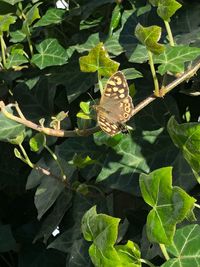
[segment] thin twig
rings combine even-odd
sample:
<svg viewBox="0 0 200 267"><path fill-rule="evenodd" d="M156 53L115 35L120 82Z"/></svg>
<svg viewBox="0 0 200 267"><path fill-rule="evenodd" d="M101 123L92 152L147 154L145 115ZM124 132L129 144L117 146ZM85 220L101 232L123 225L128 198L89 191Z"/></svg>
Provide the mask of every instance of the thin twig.
<svg viewBox="0 0 200 267"><path fill-rule="evenodd" d="M82 130L78 129L66 131L64 130L60 130L44 127L40 125L34 123L26 119L21 118L14 115L10 113L6 110L6 107L3 101L0 101L0 109L3 114L8 118L19 123L24 125L27 127L50 136L63 137L74 137L87 136L91 135L100 130L99 126L98 126L91 128ZM188 70L179 77L172 82L166 86L161 88L160 91L160 95L163 96L169 92L173 89L178 85L194 76L196 73L200 68L200 61L198 61L195 65ZM152 94L144 100L139 103L134 109L132 113L132 117L133 116L141 110L152 102L158 98Z"/></svg>

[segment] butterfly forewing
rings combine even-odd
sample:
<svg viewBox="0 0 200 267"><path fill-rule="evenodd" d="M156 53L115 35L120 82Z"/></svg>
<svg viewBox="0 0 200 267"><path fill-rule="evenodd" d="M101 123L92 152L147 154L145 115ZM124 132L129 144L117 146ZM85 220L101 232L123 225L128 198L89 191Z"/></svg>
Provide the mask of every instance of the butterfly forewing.
<svg viewBox="0 0 200 267"><path fill-rule="evenodd" d="M122 124L129 120L132 114L133 108L132 99L129 95L129 90L127 82L125 77L122 72L119 71L114 74L111 77L108 81L106 85L98 107L97 108L97 119L99 125L103 131L110 135L114 135L119 132L124 128Z"/></svg>

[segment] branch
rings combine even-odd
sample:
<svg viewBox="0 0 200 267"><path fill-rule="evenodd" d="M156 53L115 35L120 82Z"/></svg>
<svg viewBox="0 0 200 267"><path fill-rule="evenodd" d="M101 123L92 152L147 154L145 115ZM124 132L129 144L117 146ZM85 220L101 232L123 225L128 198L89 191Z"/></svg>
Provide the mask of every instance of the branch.
<svg viewBox="0 0 200 267"><path fill-rule="evenodd" d="M42 132L47 135L59 137L72 137L87 136L91 135L100 130L100 127L98 126L91 128L82 130L78 129L66 131L64 130L58 130L42 126L34 123L28 120L23 116L24 117L19 117L14 115L10 113L6 110L6 107L3 101L0 101L0 109L3 114L8 118L19 123L39 132ZM200 68L200 61L198 61L195 65L185 72L182 75L166 86L161 88L160 91L160 96L162 97L166 94L172 90L178 85L194 76L196 73ZM139 103L134 109L132 113L132 117L133 116L156 99L158 98L153 94L152 94L144 100Z"/></svg>

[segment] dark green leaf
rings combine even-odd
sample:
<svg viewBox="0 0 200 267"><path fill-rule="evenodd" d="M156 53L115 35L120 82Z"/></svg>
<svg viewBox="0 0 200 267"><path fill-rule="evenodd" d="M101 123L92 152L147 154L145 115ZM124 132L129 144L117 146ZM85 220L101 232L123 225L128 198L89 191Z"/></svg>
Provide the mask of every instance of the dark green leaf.
<svg viewBox="0 0 200 267"><path fill-rule="evenodd" d="M200 48L180 45L179 46L171 47L167 46L163 54L156 56L154 56L154 63L158 64L162 64L158 67L158 72L162 75L169 71L170 72L175 73L179 73L183 72L185 68L184 63L191 61L198 57L200 52Z"/></svg>
<svg viewBox="0 0 200 267"><path fill-rule="evenodd" d="M10 225L0 225L0 250L1 254L3 252L8 252L12 250L15 250L17 248L17 244L13 236L12 231Z"/></svg>
<svg viewBox="0 0 200 267"><path fill-rule="evenodd" d="M56 65L62 65L66 63L67 61L67 53L65 49L60 45L56 39L46 39L43 41L38 45L36 47L39 54L35 54L32 58L31 62L41 69L43 69L46 67Z"/></svg>
<svg viewBox="0 0 200 267"><path fill-rule="evenodd" d="M55 24L61 23L63 19L63 17L66 12L65 10L54 8L50 9L47 10L47 11L38 22L34 24L34 27L38 27L50 25Z"/></svg>
<svg viewBox="0 0 200 267"><path fill-rule="evenodd" d="M25 129L24 125L18 123L10 119L9 119L2 114L4 113L0 113L0 140L3 141L9 142L11 140L16 138L21 135L24 131ZM8 109L6 110L12 114L12 110L10 108L6 108Z"/></svg>
<svg viewBox="0 0 200 267"><path fill-rule="evenodd" d="M182 152L184 157L190 165L196 174L196 178L199 179L200 175L200 124L198 123L190 123L178 124L174 118L173 116L169 121L168 124L168 130L171 137L175 145L180 148Z"/></svg>
<svg viewBox="0 0 200 267"><path fill-rule="evenodd" d="M64 189L64 185L60 179L60 181L57 179L53 177L53 178L49 176L45 176L41 181L41 183L38 187L35 194L35 205L37 209L38 213L38 219L42 219L41 218L46 212L54 203L57 199L63 190Z"/></svg>

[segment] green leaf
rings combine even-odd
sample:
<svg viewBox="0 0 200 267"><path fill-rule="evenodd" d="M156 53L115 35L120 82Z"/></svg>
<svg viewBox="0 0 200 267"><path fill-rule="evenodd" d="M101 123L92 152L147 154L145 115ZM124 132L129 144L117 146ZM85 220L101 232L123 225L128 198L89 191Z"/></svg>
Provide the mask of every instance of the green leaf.
<svg viewBox="0 0 200 267"><path fill-rule="evenodd" d="M5 14L7 15L0 15L0 37L3 33L4 32L9 31L9 28L11 24L14 24L17 18L18 17L12 16L9 14Z"/></svg>
<svg viewBox="0 0 200 267"><path fill-rule="evenodd" d="M164 49L164 45L158 43L159 40L161 36L161 27L157 26L144 27L140 24L136 25L135 34L138 40L144 45L145 45L148 50L155 54L159 54L163 53Z"/></svg>
<svg viewBox="0 0 200 267"><path fill-rule="evenodd" d="M158 15L164 20L169 22L171 17L174 15L177 10L181 8L182 5L178 2L175 0L159 0L158 2L158 6L157 11Z"/></svg>
<svg viewBox="0 0 200 267"><path fill-rule="evenodd" d="M54 8L50 8L52 9L48 9L47 11L38 22L34 24L34 27L40 27L54 24L58 24L62 22L64 14L66 13L66 11L62 9Z"/></svg>
<svg viewBox="0 0 200 267"><path fill-rule="evenodd" d="M113 30L114 30L118 27L121 17L121 6L120 4L116 4L115 8L113 9L112 14L110 25L110 27L109 32L111 36L113 32Z"/></svg>
<svg viewBox="0 0 200 267"><path fill-rule="evenodd" d="M41 180L41 184L38 187L35 194L35 200L34 202L38 212L38 219L40 220L41 218L51 206L52 206L63 190L64 189L64 185L60 179L60 181L57 179L50 176L46 176Z"/></svg>
<svg viewBox="0 0 200 267"><path fill-rule="evenodd" d="M146 46L138 44L135 49L131 55L129 59L130 62L137 63L143 63L147 61L148 59L148 52Z"/></svg>
<svg viewBox="0 0 200 267"><path fill-rule="evenodd" d="M127 80L130 80L139 78L143 77L141 72L140 72L134 68L126 68L128 69L123 69L122 71L124 74Z"/></svg>
<svg viewBox="0 0 200 267"><path fill-rule="evenodd" d="M11 53L8 58L7 58L5 66L7 69L14 68L17 66L19 66L23 64L28 62L27 58L23 55L22 56L23 50L23 49L19 50Z"/></svg>
<svg viewBox="0 0 200 267"><path fill-rule="evenodd" d="M46 143L46 139L44 134L42 133L38 133L30 139L29 144L31 148L32 151L36 152L42 149Z"/></svg>
<svg viewBox="0 0 200 267"><path fill-rule="evenodd" d="M43 238L43 242L46 243L53 231L54 231L61 221L66 212L70 206L71 201L72 197L72 193L66 190L62 192L56 201L56 202L50 214L48 214L48 215L43 222L41 228L35 238L33 242L35 242L40 239Z"/></svg>
<svg viewBox="0 0 200 267"><path fill-rule="evenodd" d="M25 24L29 26L33 24L32 23L37 19L40 18L38 6L42 4L43 3L38 3L33 6L31 8L26 14Z"/></svg>
<svg viewBox="0 0 200 267"><path fill-rule="evenodd" d="M44 69L45 67L57 65L62 65L66 63L67 61L67 53L65 49L58 43L57 39L45 39L45 40L40 43L40 44L36 46L36 48L39 53L40 54L35 54L32 58L31 62L41 69Z"/></svg>
<svg viewBox="0 0 200 267"><path fill-rule="evenodd" d="M94 72L98 71L100 75L106 76L108 77L118 70L119 64L119 63L110 59L108 54L104 47L103 43L99 43L98 45L91 50L87 56L83 56L79 58L80 67L81 71L86 72Z"/></svg>
<svg viewBox="0 0 200 267"><path fill-rule="evenodd" d="M21 30L17 30L15 31L10 31L10 35L11 37L10 41L14 43L17 43L22 41L26 38L26 34Z"/></svg>
<svg viewBox="0 0 200 267"><path fill-rule="evenodd" d="M14 5L19 2L22 2L22 0L2 0L0 1L5 2L11 5Z"/></svg>
<svg viewBox="0 0 200 267"><path fill-rule="evenodd" d="M179 187L172 187L172 167L165 167L156 170L147 175L142 173L140 176L140 187L142 195L146 203L150 205L153 209L149 213L147 219L146 227L147 235L150 241L169 245L172 243L176 228L176 224L179 223L185 219L187 215L192 209L196 200L188 195L184 190Z"/></svg>
<svg viewBox="0 0 200 267"><path fill-rule="evenodd" d="M24 125L18 123L10 119L9 119L2 114L4 113L0 113L0 140L3 141L9 142L16 138L22 134L24 134L23 133L25 129ZM6 108L8 112L10 112L12 115L12 110L8 108Z"/></svg>
<svg viewBox="0 0 200 267"><path fill-rule="evenodd" d="M24 140L25 136L25 132L20 133L16 138L14 138L9 140L10 143L13 144L17 145L22 144L22 143Z"/></svg>
<svg viewBox="0 0 200 267"><path fill-rule="evenodd" d="M177 230L176 233L174 237L174 241L172 245L166 247L168 252L172 255L169 260L165 262L162 266L163 267L181 267L185 266L192 267L196 267L200 266L200 253L199 249L200 239L200 226L196 224L192 224L194 225L189 225Z"/></svg>
<svg viewBox="0 0 200 267"><path fill-rule="evenodd" d="M198 123L190 123L178 124L173 116L171 118L168 123L168 131L175 145L180 148L182 152L184 157L187 161L193 170L196 174L196 179L200 178L200 124Z"/></svg>
<svg viewBox="0 0 200 267"><path fill-rule="evenodd" d="M158 67L158 72L162 75L166 73L168 71L174 73L179 73L184 72L185 66L184 68L184 63L191 61L198 57L200 52L200 48L180 45L173 47L166 47L166 49L163 54L154 56L154 63L158 64L162 64Z"/></svg>
<svg viewBox="0 0 200 267"><path fill-rule="evenodd" d="M84 168L89 165L92 165L97 162L96 160L92 160L89 156L84 157L84 158L80 155L75 155L73 158L73 162L74 166L78 167L79 168Z"/></svg>
<svg viewBox="0 0 200 267"><path fill-rule="evenodd" d="M136 245L132 241L128 241L126 245L115 245L117 239L118 233L118 227L120 219L116 218L103 214L96 214L96 205L89 210L85 214L82 219L81 227L84 237L88 241L93 241L93 243L89 249L89 253L94 266L99 267L99 266L110 267L118 266L121 267L125 266L130 267L137 267L141 266L140 257L140 252Z"/></svg>
<svg viewBox="0 0 200 267"><path fill-rule="evenodd" d="M6 252L8 252L16 249L17 247L17 245L12 233L11 226L9 225L0 225L0 251L1 253Z"/></svg>

